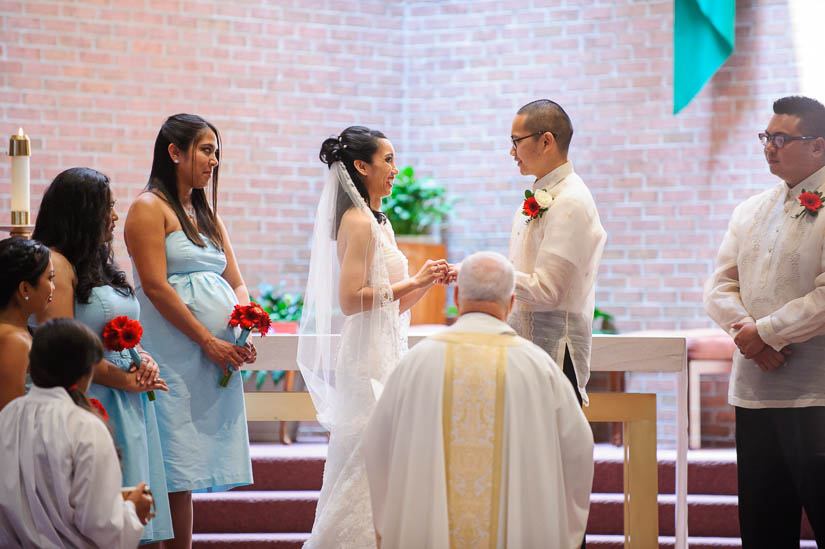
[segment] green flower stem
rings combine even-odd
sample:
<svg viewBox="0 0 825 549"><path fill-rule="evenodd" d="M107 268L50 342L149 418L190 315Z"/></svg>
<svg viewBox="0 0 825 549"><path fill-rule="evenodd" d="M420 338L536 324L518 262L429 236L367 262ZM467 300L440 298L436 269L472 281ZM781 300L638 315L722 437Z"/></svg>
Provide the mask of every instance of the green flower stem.
<svg viewBox="0 0 825 549"><path fill-rule="evenodd" d="M235 344L239 346L244 346L251 331L251 329L243 329L240 336ZM222 378L220 382L220 387L227 387L228 384L233 374L233 370L231 366L228 365L228 371Z"/></svg>
<svg viewBox="0 0 825 549"><path fill-rule="evenodd" d="M137 352L134 347L128 349L131 359L134 365L139 368L141 360L140 356ZM147 392L147 396L150 401L155 401L156 399L154 392L151 390Z"/></svg>

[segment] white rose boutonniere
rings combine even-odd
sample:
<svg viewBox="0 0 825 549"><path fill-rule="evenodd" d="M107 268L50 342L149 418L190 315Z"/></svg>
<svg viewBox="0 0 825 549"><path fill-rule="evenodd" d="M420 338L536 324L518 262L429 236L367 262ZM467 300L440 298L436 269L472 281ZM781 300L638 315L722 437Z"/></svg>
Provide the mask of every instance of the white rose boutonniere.
<svg viewBox="0 0 825 549"><path fill-rule="evenodd" d="M542 189L537 189L534 195L538 203L541 208L548 208L552 202L553 198L547 191Z"/></svg>

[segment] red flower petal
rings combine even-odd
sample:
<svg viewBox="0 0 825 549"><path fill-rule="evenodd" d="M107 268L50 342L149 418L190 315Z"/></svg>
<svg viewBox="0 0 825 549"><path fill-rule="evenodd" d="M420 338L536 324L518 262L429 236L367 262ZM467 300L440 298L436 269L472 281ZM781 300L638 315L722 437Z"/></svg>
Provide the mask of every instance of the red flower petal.
<svg viewBox="0 0 825 549"><path fill-rule="evenodd" d="M100 416L104 421L109 419L109 416L105 408L100 401L94 398L88 398L89 401L93 408L97 410Z"/></svg>
<svg viewBox="0 0 825 549"><path fill-rule="evenodd" d="M822 198L818 194L811 192L803 192L799 197L800 204L810 211L815 212L822 207Z"/></svg>
<svg viewBox="0 0 825 549"><path fill-rule="evenodd" d="M531 217L535 217L539 213L541 208L535 198L531 196L524 201L523 206L523 211Z"/></svg>

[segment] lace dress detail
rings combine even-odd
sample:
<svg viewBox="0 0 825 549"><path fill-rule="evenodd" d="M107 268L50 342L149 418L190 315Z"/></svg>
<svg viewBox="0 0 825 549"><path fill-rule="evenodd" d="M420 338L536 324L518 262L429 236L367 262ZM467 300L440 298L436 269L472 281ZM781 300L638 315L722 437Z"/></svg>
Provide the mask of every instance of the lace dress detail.
<svg viewBox="0 0 825 549"><path fill-rule="evenodd" d="M355 359L368 364L370 375L341 376L338 380L338 395L334 407L338 422L331 432L321 491L311 536L303 548L372 549L376 546L368 484L364 462L360 449L362 432L376 404L375 383L382 385L407 349L407 331L410 316L408 311L398 315L398 301L392 301L392 295L381 296L381 305L394 307L396 321L388 326L380 322L382 333L365 333L373 323L369 320L373 312L369 311L348 316L342 329L338 363L346 364ZM380 225L380 239L379 248L389 282L393 284L408 278L408 260L398 249L389 222Z"/></svg>

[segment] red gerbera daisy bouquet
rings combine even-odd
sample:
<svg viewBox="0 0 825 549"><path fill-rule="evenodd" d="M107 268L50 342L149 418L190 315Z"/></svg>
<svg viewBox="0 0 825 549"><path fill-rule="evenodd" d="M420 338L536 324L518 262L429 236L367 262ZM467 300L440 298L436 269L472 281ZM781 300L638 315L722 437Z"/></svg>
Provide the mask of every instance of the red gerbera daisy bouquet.
<svg viewBox="0 0 825 549"><path fill-rule="evenodd" d="M104 326L103 333L103 342L106 349L110 351L117 351L128 350L132 362L135 366L139 367L141 359L135 348L138 345L143 334L143 330L139 321L130 319L126 316L118 316L113 319ZM155 396L154 391L148 391L147 395L150 401L155 401Z"/></svg>
<svg viewBox="0 0 825 549"><path fill-rule="evenodd" d="M269 330L271 325L271 320L268 313L257 303L253 302L245 306L235 305L228 324L232 327L240 327L242 330L236 344L242 346L245 344L249 335L253 329L257 329L264 337ZM230 367L228 371L222 378L220 384L221 387L226 387L234 371Z"/></svg>

